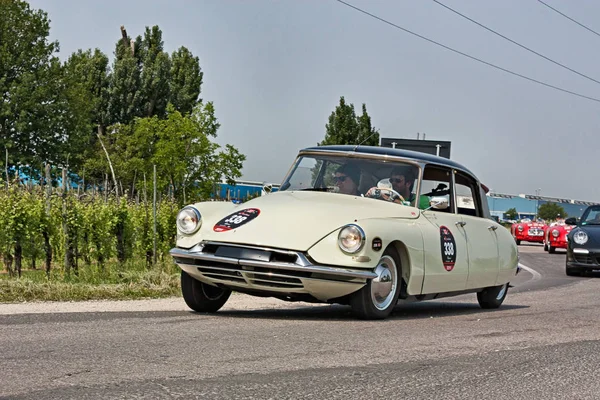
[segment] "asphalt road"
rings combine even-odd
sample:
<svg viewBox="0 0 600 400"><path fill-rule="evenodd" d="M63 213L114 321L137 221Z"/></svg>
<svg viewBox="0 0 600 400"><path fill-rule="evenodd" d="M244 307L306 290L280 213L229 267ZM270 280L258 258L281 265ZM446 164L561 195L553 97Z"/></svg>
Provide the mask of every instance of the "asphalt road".
<svg viewBox="0 0 600 400"><path fill-rule="evenodd" d="M564 272L564 253L549 255L536 245L521 245L520 261L525 268L518 276L503 306L497 310L481 310L474 295L398 306L390 319L383 321L359 321L352 318L347 307L287 303L235 294L217 316L190 313L180 298L132 302L103 302L0 305L0 398L23 399L151 399L194 398L208 399L249 398L292 399L304 398L351 399L407 398L432 399L587 399L600 398L600 281L597 276L578 278L567 277Z"/></svg>

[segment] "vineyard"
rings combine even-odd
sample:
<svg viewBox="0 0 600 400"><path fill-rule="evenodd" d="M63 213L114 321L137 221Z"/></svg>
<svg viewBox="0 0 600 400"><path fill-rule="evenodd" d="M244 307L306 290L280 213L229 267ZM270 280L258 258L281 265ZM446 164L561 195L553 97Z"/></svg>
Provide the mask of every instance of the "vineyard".
<svg viewBox="0 0 600 400"><path fill-rule="evenodd" d="M28 284L33 282L62 286L69 292L82 291L77 285L97 285L93 291L73 296L79 298L102 298L111 297L101 285L120 285L121 292L132 291L145 296L172 294L178 290L177 270L168 253L175 243L176 226L175 221L179 206L174 200L167 198L159 199L156 204L156 256L154 252L154 215L152 195L134 199L123 196L119 199L96 190L89 191L65 190L52 186L13 184L0 187L0 294L0 301L15 299L25 300L39 297L40 293L26 295ZM74 294L51 295L50 299L70 299ZM40 295L47 300L49 296Z"/></svg>

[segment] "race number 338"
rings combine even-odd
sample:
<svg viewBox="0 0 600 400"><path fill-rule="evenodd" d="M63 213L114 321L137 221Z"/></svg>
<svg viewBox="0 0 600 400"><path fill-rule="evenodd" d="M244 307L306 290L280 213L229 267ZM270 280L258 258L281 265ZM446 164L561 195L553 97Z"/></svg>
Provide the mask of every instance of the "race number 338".
<svg viewBox="0 0 600 400"><path fill-rule="evenodd" d="M217 222L213 228L214 232L222 232L230 230L235 229L244 224L249 222L255 218L260 214L260 210L255 208L248 208L229 215Z"/></svg>
<svg viewBox="0 0 600 400"><path fill-rule="evenodd" d="M440 229L441 251L442 260L444 267L446 271L452 271L455 265L456 259L456 243L452 234L450 230L446 226L441 226Z"/></svg>

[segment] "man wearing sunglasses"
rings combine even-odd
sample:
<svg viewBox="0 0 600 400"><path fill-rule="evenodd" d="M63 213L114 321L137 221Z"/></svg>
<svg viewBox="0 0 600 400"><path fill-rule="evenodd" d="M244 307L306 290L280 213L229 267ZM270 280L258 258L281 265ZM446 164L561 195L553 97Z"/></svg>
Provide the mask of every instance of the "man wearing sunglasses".
<svg viewBox="0 0 600 400"><path fill-rule="evenodd" d="M339 167L336 171L334 175L333 180L334 184L339 188L339 193L360 196L360 192L358 190L358 186L360 178L360 169L352 164L344 164Z"/></svg>

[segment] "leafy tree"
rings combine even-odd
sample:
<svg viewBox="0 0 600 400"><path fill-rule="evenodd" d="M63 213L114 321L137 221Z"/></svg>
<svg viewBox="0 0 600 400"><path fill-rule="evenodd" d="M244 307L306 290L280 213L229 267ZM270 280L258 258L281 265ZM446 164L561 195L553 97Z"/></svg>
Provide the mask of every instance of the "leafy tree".
<svg viewBox="0 0 600 400"><path fill-rule="evenodd" d="M550 221L555 220L559 215L561 219L562 218L566 218L568 216L563 207L556 203L545 203L540 205L538 211L538 217L545 220Z"/></svg>
<svg viewBox="0 0 600 400"><path fill-rule="evenodd" d="M11 157L10 164L38 164L45 160L59 161L57 155L67 142L69 133L66 129L65 122L70 117L66 109L68 105L64 96L61 64L53 54L59 50L58 42L49 42L49 21L46 12L31 9L27 2L18 0L2 0L0 4L0 95L3 100L0 104L0 147L8 149Z"/></svg>
<svg viewBox="0 0 600 400"><path fill-rule="evenodd" d="M178 111L170 104L167 108L167 119L162 119L157 116L136 119L132 124L116 124L107 129L105 144L110 154L119 180L124 188L130 188L133 195L145 175L150 178L153 172L153 165L157 165L157 188L164 193L169 192L174 199L185 202L190 198L198 199L207 197L213 189L213 184L224 178L231 183L241 175L241 170L245 157L234 147L228 144L223 148L210 140L217 136L217 131L220 125L216 117L213 103L198 104L188 116ZM106 170L106 159L99 158L100 168Z"/></svg>
<svg viewBox="0 0 600 400"><path fill-rule="evenodd" d="M169 97L169 87L171 64L169 54L163 51L163 47L162 32L157 25L150 28L146 28L137 56L141 61L140 81L141 101L141 116L150 116L157 115L161 117L165 116L167 104Z"/></svg>
<svg viewBox="0 0 600 400"><path fill-rule="evenodd" d="M109 124L120 123L129 123L137 116L141 116L142 94L140 90L141 84L141 61L136 57L135 50L138 46L137 45L141 40L136 41L134 46L131 45L131 39L127 36L124 30L124 37L117 42L111 76L110 75L108 92L109 96L108 109L108 116Z"/></svg>
<svg viewBox="0 0 600 400"><path fill-rule="evenodd" d="M379 134L377 130L372 127L370 117L367 112L365 103L362 106L362 115L357 117L353 104L347 104L344 97L342 96L339 104L329 117L328 123L326 125L326 134L324 140L318 144L319 146L336 144L341 145L348 144L352 145L358 144L378 146L379 142Z"/></svg>
<svg viewBox="0 0 600 400"><path fill-rule="evenodd" d="M78 141L72 140L70 144L71 154L75 157L75 161L83 161L94 157L90 150L97 141L96 132L104 133L104 128L108 122L107 106L108 102L108 57L96 48L93 53L89 50L85 51L80 50L72 54L64 65L64 71L66 86L65 90L70 109L78 116L73 122L69 129L76 132L75 137ZM73 167L79 166L78 162L70 162Z"/></svg>
<svg viewBox="0 0 600 400"><path fill-rule="evenodd" d="M518 217L518 213L516 209L517 208L509 208L504 214L505 218L509 220L516 220Z"/></svg>
<svg viewBox="0 0 600 400"><path fill-rule="evenodd" d="M240 177L242 165L245 158L234 146L226 145L224 149L209 139L216 137L217 131L220 125L215 117L213 104L209 102L195 107L191 115L185 116L171 106L168 109L168 119L163 121L151 120L140 120L141 127L146 128L145 124L159 125L153 129L159 134L153 161L161 172L160 184L164 187L170 185L174 197L187 203L189 198L198 199L207 197L213 189L213 184L224 178L231 183L236 178Z"/></svg>
<svg viewBox="0 0 600 400"><path fill-rule="evenodd" d="M203 76L199 63L198 57L194 57L192 53L186 48L182 46L177 50L173 52L171 58L170 101L177 110L184 114L189 114L197 103L202 100L199 98Z"/></svg>

